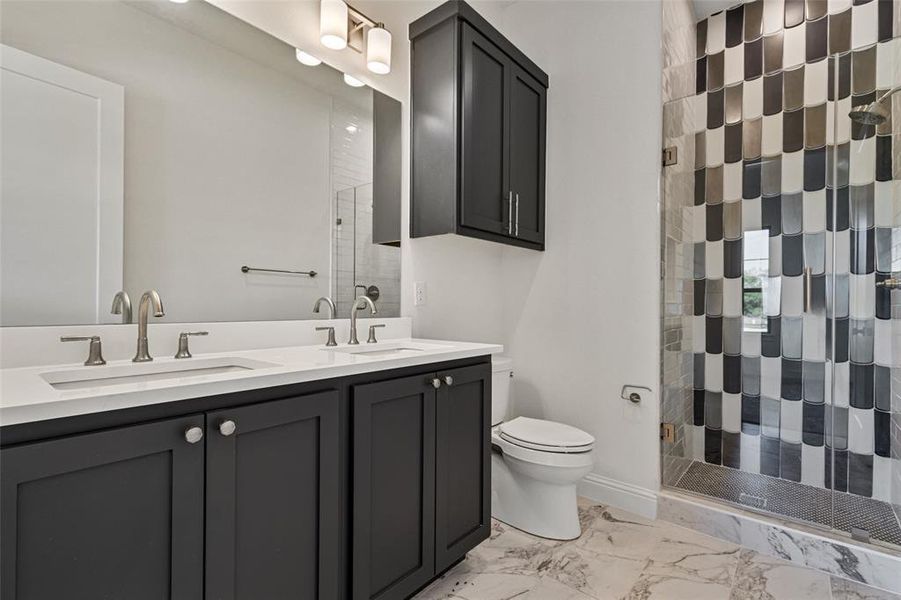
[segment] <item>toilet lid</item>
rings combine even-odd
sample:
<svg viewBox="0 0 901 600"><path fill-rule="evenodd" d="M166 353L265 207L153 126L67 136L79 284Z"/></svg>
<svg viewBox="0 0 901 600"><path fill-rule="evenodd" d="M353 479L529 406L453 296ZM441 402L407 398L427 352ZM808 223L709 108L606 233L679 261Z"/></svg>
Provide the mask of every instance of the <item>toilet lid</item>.
<svg viewBox="0 0 901 600"><path fill-rule="evenodd" d="M517 417L510 421L502 423L499 428L500 436L509 442L523 447L552 452L585 452L591 450L595 439L589 434L575 427L551 421L521 417Z"/></svg>

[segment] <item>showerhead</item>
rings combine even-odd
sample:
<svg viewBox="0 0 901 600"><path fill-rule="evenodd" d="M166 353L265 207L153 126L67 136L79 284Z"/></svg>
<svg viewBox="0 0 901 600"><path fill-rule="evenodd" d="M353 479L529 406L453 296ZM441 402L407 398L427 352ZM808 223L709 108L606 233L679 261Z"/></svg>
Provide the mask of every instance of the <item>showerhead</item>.
<svg viewBox="0 0 901 600"><path fill-rule="evenodd" d="M849 116L855 122L865 125L879 125L885 123L888 119L890 115L888 107L882 103L883 97L878 100L865 105L860 105L855 107L850 111Z"/></svg>

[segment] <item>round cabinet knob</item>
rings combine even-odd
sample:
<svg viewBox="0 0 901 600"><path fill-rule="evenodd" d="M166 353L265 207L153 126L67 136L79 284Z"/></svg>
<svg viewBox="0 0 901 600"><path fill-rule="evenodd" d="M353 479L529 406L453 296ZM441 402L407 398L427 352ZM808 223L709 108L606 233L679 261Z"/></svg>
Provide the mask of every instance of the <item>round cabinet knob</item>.
<svg viewBox="0 0 901 600"><path fill-rule="evenodd" d="M192 444L199 442L203 437L203 431L201 427L195 426L189 428L185 430L184 436L186 441Z"/></svg>
<svg viewBox="0 0 901 600"><path fill-rule="evenodd" d="M437 378L433 378L431 384L432 382L433 387L436 389L440 388L441 384L441 380Z"/></svg>
<svg viewBox="0 0 901 600"><path fill-rule="evenodd" d="M220 433L224 436L229 436L233 434L236 430L236 425L234 421L230 420L226 420L220 423L219 428Z"/></svg>
<svg viewBox="0 0 901 600"><path fill-rule="evenodd" d="M444 382L449 386L453 385L454 380L452 376L449 375L444 377Z"/></svg>

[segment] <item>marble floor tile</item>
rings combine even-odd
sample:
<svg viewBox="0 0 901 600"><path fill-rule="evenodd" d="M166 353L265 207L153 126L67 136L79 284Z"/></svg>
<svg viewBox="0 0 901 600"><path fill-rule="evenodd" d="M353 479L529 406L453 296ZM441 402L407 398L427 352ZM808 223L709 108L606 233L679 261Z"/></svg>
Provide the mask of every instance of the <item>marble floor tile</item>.
<svg viewBox="0 0 901 600"><path fill-rule="evenodd" d="M729 600L767 600L775 598L783 598L795 600L822 600L830 598L830 575L795 565L789 562L762 555L752 550L743 549L740 556L731 595Z"/></svg>
<svg viewBox="0 0 901 600"><path fill-rule="evenodd" d="M863 585L849 580L833 577L831 580L832 600L901 600L901 596Z"/></svg>
<svg viewBox="0 0 901 600"><path fill-rule="evenodd" d="M580 499L579 510L583 533L580 539L564 542L539 538L493 520L490 538L469 553L466 558L416 596L417 600L789 600L901 600L896 596L776 558L763 555L751 549L664 521L651 521L626 512Z"/></svg>
<svg viewBox="0 0 901 600"><path fill-rule="evenodd" d="M601 599L626 597L633 587L648 564L649 560L616 556L612 554L599 554L578 546L570 544L560 548L553 554L550 561L542 566L542 575L575 589L591 597Z"/></svg>

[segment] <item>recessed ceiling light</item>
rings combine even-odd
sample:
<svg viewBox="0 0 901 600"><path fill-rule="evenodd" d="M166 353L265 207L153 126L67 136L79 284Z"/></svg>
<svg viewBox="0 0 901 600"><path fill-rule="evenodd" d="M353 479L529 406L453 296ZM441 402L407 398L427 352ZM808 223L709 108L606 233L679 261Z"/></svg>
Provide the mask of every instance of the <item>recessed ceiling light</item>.
<svg viewBox="0 0 901 600"><path fill-rule="evenodd" d="M301 63L307 66L316 66L320 65L322 61L313 55L309 54L298 48L295 51L296 59Z"/></svg>
<svg viewBox="0 0 901 600"><path fill-rule="evenodd" d="M183 4L188 2L190 0L170 0L170 2L179 4Z"/></svg>
<svg viewBox="0 0 901 600"><path fill-rule="evenodd" d="M354 77L350 75L345 73L343 77L346 84L352 87L362 87L366 84Z"/></svg>
<svg viewBox="0 0 901 600"><path fill-rule="evenodd" d="M358 127L352 124L350 125L349 125L345 128L349 133L353 134L357 132L358 131Z"/></svg>

